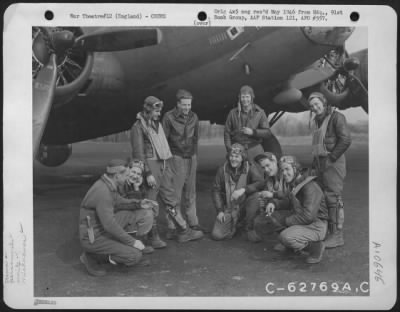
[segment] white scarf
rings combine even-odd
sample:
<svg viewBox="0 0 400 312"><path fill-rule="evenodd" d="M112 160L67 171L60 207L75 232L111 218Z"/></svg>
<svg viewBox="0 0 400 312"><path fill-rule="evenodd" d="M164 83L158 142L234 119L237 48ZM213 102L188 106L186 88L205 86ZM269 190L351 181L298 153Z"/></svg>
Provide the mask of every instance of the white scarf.
<svg viewBox="0 0 400 312"><path fill-rule="evenodd" d="M137 117L140 121L143 127L143 128L148 136L157 155L159 159L164 160L166 160L172 157L172 156L166 137L162 126L160 124L158 128L158 134L157 131L152 127L147 125L147 122L143 117L141 113L138 113Z"/></svg>

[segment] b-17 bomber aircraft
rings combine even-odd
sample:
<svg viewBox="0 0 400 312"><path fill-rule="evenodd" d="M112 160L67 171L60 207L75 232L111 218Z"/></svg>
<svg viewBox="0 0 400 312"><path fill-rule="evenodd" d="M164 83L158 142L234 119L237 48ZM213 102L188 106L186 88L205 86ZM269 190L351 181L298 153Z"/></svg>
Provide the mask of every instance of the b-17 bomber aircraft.
<svg viewBox="0 0 400 312"><path fill-rule="evenodd" d="M32 27L33 126L33 157L48 166L57 166L65 162L72 153L71 143L90 139L128 130L133 124L146 96L153 95L163 100L167 110L176 105L175 92L181 88L188 89L194 96L193 108L200 119L223 124L230 109L237 104L239 88L245 84L253 86L256 95L255 102L265 110L272 126L286 112L299 112L307 110L306 99L310 92L319 90L325 94L332 105L342 109L359 106L368 112L367 49L350 55L346 52L345 42L355 29L350 27L156 27L152 28L122 27L99 28L95 27ZM273 137L263 143L265 149L279 154L280 146L277 138Z"/></svg>

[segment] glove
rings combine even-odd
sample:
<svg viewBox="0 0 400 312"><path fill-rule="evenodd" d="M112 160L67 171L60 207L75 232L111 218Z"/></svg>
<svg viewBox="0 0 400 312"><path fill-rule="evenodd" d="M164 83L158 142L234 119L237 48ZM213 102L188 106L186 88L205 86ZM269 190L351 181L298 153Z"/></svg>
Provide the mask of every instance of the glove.
<svg viewBox="0 0 400 312"><path fill-rule="evenodd" d="M139 250L143 250L145 247L143 243L139 240L135 240L135 243L134 241L133 247L139 249Z"/></svg>

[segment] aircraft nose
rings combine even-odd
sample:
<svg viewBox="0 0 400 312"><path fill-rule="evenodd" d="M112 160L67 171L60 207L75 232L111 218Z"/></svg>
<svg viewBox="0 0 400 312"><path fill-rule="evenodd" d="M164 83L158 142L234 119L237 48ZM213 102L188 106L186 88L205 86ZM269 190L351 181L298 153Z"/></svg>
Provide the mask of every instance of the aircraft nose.
<svg viewBox="0 0 400 312"><path fill-rule="evenodd" d="M355 27L301 27L302 30L305 36L313 42L318 44L325 45L341 46L350 36L354 32Z"/></svg>

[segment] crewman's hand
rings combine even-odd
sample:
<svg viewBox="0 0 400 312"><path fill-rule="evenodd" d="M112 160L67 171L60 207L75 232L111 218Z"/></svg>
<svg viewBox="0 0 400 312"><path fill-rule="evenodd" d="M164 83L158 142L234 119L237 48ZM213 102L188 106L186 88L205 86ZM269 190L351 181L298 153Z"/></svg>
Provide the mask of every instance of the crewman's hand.
<svg viewBox="0 0 400 312"><path fill-rule="evenodd" d="M231 198L233 201L237 201L245 192L245 189L243 188L236 190L232 193Z"/></svg>
<svg viewBox="0 0 400 312"><path fill-rule="evenodd" d="M334 163L335 162L329 155L325 157L320 157L319 160L319 167L320 171L324 171Z"/></svg>
<svg viewBox="0 0 400 312"><path fill-rule="evenodd" d="M326 167L327 167L333 164L334 162L335 164L335 160L329 155L327 156Z"/></svg>
<svg viewBox="0 0 400 312"><path fill-rule="evenodd" d="M224 223L225 221L225 216L224 212L219 212L217 216L217 218L220 223Z"/></svg>
<svg viewBox="0 0 400 312"><path fill-rule="evenodd" d="M275 210L275 204L271 202L267 204L265 210L267 216L270 216Z"/></svg>
<svg viewBox="0 0 400 312"><path fill-rule="evenodd" d="M135 240L135 243L134 241L133 247L139 249L139 250L143 250L145 247L143 243L139 240Z"/></svg>
<svg viewBox="0 0 400 312"><path fill-rule="evenodd" d="M263 191L262 191L259 193L262 198L273 198L273 193L269 191L265 190Z"/></svg>
<svg viewBox="0 0 400 312"><path fill-rule="evenodd" d="M147 183L151 188L155 188L156 186L156 181L153 175L149 175L147 178Z"/></svg>
<svg viewBox="0 0 400 312"><path fill-rule="evenodd" d="M126 184L130 186L133 185L134 181L128 176L128 178L126 180Z"/></svg>
<svg viewBox="0 0 400 312"><path fill-rule="evenodd" d="M242 133L250 136L254 134L254 130L248 127L243 127L241 130Z"/></svg>
<svg viewBox="0 0 400 312"><path fill-rule="evenodd" d="M153 201L151 201L147 199L144 199L140 201L140 207L143 209L152 209L153 207Z"/></svg>

